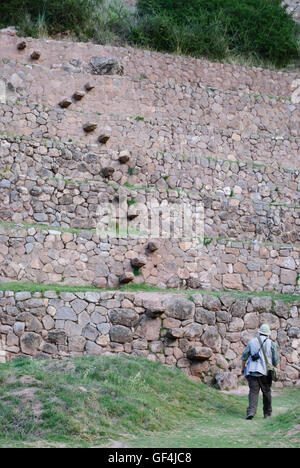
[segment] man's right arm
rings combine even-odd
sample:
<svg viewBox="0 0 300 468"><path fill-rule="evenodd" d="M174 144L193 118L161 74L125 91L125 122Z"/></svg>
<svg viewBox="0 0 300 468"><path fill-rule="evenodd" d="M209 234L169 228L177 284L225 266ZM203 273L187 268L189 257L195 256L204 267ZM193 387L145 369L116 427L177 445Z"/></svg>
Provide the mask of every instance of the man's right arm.
<svg viewBox="0 0 300 468"><path fill-rule="evenodd" d="M249 357L250 353L250 349L249 344L248 344L245 349L243 353L241 358L242 360L242 372L243 374L246 366L246 363Z"/></svg>

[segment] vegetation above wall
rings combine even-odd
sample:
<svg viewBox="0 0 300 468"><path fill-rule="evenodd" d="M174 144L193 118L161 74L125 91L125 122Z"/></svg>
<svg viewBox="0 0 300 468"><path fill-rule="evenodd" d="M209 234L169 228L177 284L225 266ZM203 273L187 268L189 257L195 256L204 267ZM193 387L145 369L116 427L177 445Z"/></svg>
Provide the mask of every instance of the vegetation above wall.
<svg viewBox="0 0 300 468"><path fill-rule="evenodd" d="M0 25L5 26L14 25L19 28L20 34L25 35L31 35L35 37L45 34L55 34L60 33L73 34L80 38L83 33L88 36L93 32L88 28L91 24L91 20L94 16L95 7L103 3L103 0L8 0L0 5Z"/></svg>
<svg viewBox="0 0 300 468"><path fill-rule="evenodd" d="M137 5L138 11L141 16L141 25L138 26L137 30L145 44L160 50L171 52L179 51L184 54L198 57L203 55L213 59L223 59L231 55L241 55L248 58L257 59L272 63L277 66L284 66L292 59L297 58L296 28L293 20L280 5L281 0L272 0L267 2L262 0L192 0L185 2L179 0L138 0Z"/></svg>
<svg viewBox="0 0 300 468"><path fill-rule="evenodd" d="M29 0L13 0L8 0L0 6L0 27L16 25L21 35L34 37L60 34L73 36L80 40L92 40L98 44L131 45L159 51L199 57L207 57L212 60L231 61L268 66L284 67L299 60L299 26L281 5L281 0L196 0L184 2L178 0L138 0L136 9L128 5L122 0Z"/></svg>

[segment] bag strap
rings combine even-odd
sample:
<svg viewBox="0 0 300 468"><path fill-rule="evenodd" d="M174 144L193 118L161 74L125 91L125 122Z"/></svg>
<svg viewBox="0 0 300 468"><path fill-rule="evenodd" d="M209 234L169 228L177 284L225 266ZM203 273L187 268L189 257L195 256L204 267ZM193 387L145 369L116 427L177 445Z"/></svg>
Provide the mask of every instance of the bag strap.
<svg viewBox="0 0 300 468"><path fill-rule="evenodd" d="M262 350L265 362L265 364L268 370L269 365L268 361L266 357L265 351L263 346L266 341L269 338L265 338L264 342L262 344L260 337L259 335L258 340L261 346L260 349Z"/></svg>

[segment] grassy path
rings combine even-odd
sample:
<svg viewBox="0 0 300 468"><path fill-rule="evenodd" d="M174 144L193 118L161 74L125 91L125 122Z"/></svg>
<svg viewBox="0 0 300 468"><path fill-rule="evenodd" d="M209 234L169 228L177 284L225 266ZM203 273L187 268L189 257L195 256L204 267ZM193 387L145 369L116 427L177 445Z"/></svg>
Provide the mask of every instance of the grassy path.
<svg viewBox="0 0 300 468"><path fill-rule="evenodd" d="M295 412L295 405L300 403L300 388L297 389L285 389L273 391L273 417L265 420L262 414L262 399L261 395L256 417L251 421L245 420L245 413L247 405L247 395L241 396L235 396L242 404L244 411L239 415L221 412L216 412L213 416L209 415L206 419L202 417L188 425L181 426L173 431L157 433L153 435L145 435L126 441L128 447L182 448L300 448L300 421L299 410L297 411L296 424L294 424Z"/></svg>
<svg viewBox="0 0 300 468"><path fill-rule="evenodd" d="M17 359L0 365L0 448L29 447L35 448L50 447L140 447L166 448L277 447L300 447L300 387L275 389L273 399L273 418L263 420L261 398L256 418L251 421L245 420L248 389L242 386L243 394L226 394L213 388L188 379L178 368L171 368L160 363L125 355L113 356L84 356L62 360L41 360Z"/></svg>

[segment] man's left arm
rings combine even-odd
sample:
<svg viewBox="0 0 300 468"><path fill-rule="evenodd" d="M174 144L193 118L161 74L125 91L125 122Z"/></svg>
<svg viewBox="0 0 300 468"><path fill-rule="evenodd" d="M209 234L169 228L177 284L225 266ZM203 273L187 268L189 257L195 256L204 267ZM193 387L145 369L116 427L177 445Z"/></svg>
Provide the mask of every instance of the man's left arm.
<svg viewBox="0 0 300 468"><path fill-rule="evenodd" d="M279 358L278 351L276 343L275 344L272 340L271 350L272 354L272 364L275 366L277 366L279 362Z"/></svg>

